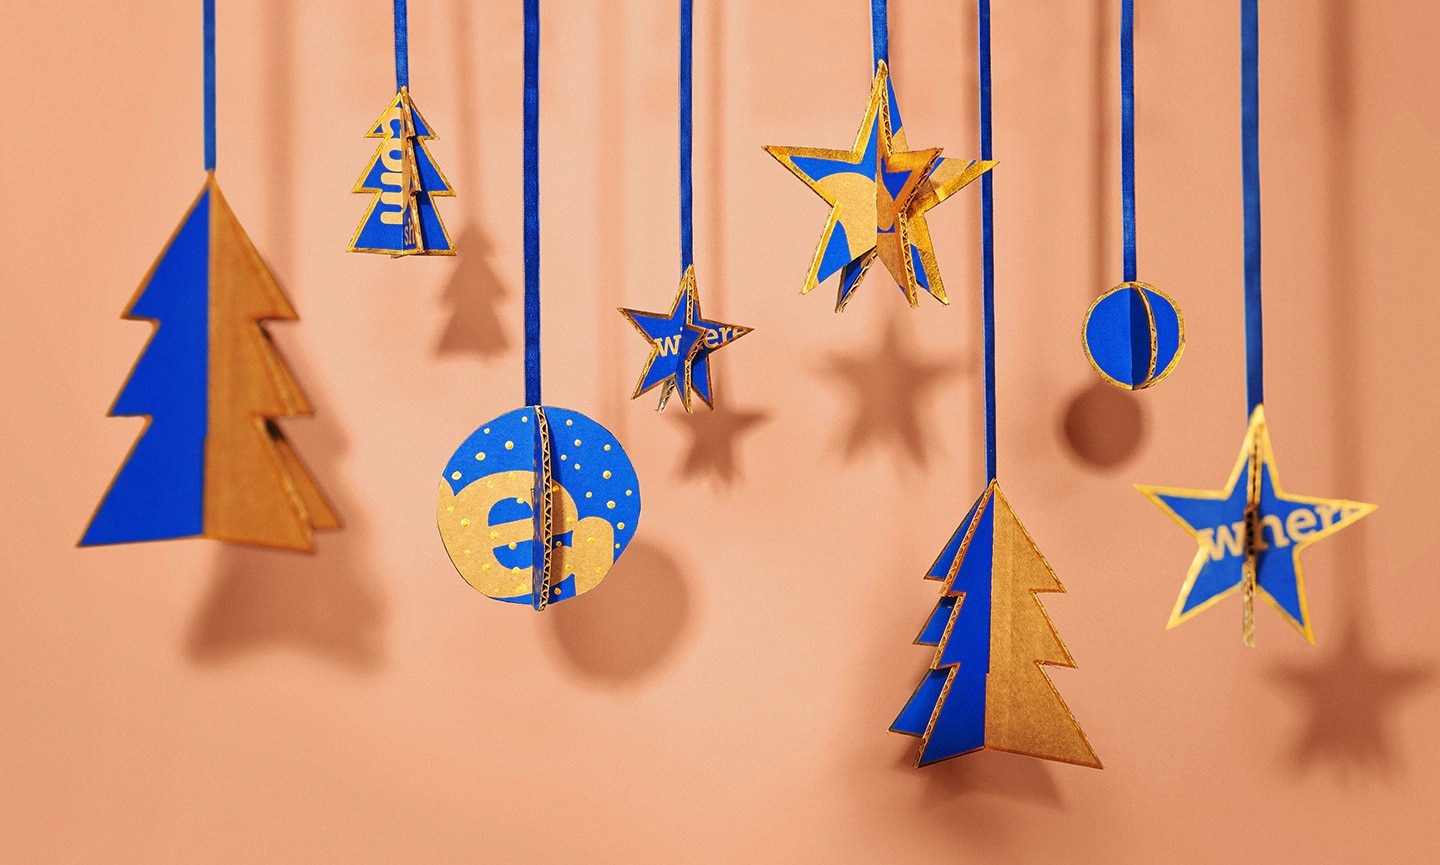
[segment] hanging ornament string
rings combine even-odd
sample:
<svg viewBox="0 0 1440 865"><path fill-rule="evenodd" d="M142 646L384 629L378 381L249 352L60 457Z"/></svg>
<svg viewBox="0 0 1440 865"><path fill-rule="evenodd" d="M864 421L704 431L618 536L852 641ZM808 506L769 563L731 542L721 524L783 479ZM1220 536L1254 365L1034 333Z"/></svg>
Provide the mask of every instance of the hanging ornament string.
<svg viewBox="0 0 1440 865"><path fill-rule="evenodd" d="M203 76L204 148L205 170L212 173L216 167L216 45L215 0L203 0Z"/></svg>
<svg viewBox="0 0 1440 865"><path fill-rule="evenodd" d="M681 234L681 272L694 265L693 179L693 0L681 0L680 35L679 97L680 133L680 212Z"/></svg>
<svg viewBox="0 0 1440 865"><path fill-rule="evenodd" d="M1179 523L1200 545L1172 612L1168 627L1178 626L1238 588L1241 596L1242 643L1255 646L1255 597L1260 594L1310 642L1314 642L1301 563L1301 550L1368 515L1376 506L1368 503L1288 494L1281 488L1263 403L1263 336L1262 319L1260 177L1259 173L1258 0L1240 0L1241 81L1241 151L1244 218L1244 310L1246 345L1247 429L1240 453L1224 490L1200 490L1142 485L1136 487Z"/></svg>
<svg viewBox="0 0 1440 865"><path fill-rule="evenodd" d="M395 70L397 91L409 87L408 18L407 0L394 0L394 26Z"/></svg>
<svg viewBox="0 0 1440 865"><path fill-rule="evenodd" d="M1244 299L1246 342L1247 398L1247 420L1264 401L1261 269L1261 224L1259 156L1258 17L1258 0L1241 0L1241 100L1242 124L1242 167L1244 210Z"/></svg>
<svg viewBox="0 0 1440 865"><path fill-rule="evenodd" d="M710 355L753 329L703 318L694 258L693 116L693 0L680 0L679 77L679 154L681 282L669 312L650 312L626 308L618 309L652 348L632 394L633 399L659 387L660 395L657 410L664 411L671 396L678 393L686 413L693 411L694 395L713 410L715 406Z"/></svg>
<svg viewBox="0 0 1440 865"><path fill-rule="evenodd" d="M987 482L997 480L995 347L994 274L994 206L993 173L987 171L981 178L982 302ZM985 162L993 162L991 74L991 25L989 0L978 0L979 78L980 103L979 110L980 159Z"/></svg>
<svg viewBox="0 0 1440 865"><path fill-rule="evenodd" d="M1138 281L1137 244L1136 184L1134 0L1120 0L1119 54L1120 58L1120 155L1123 282L1102 294L1087 310L1082 329L1084 351L1090 364L1108 383L1129 390L1141 390L1157 384L1174 370L1184 348L1183 317L1172 299L1153 285Z"/></svg>
<svg viewBox="0 0 1440 865"><path fill-rule="evenodd" d="M873 64L876 68L882 62L889 66L888 9L888 0L871 0Z"/></svg>
<svg viewBox="0 0 1440 865"><path fill-rule="evenodd" d="M1135 282L1138 278L1137 255L1135 185L1134 21L1134 0L1121 0L1120 48L1121 125L1120 138L1122 199L1123 276L1125 282Z"/></svg>
<svg viewBox="0 0 1440 865"><path fill-rule="evenodd" d="M525 404L533 406L541 405L540 305L540 218L539 185L539 85L540 14L539 0L524 0L524 127L523 131L524 287Z"/></svg>

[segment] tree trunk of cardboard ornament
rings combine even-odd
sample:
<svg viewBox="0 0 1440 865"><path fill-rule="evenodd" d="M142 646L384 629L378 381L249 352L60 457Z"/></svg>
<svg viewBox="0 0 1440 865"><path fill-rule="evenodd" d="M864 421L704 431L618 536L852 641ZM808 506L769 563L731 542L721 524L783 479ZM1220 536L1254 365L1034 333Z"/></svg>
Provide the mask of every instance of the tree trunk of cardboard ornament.
<svg viewBox="0 0 1440 865"><path fill-rule="evenodd" d="M339 519L272 418L307 416L313 412L260 322L273 319L296 320L297 314L224 199L213 177L208 181L212 194L211 234L210 365L209 423L206 446L204 535L209 538L304 551L313 551L312 529L339 528Z"/></svg>

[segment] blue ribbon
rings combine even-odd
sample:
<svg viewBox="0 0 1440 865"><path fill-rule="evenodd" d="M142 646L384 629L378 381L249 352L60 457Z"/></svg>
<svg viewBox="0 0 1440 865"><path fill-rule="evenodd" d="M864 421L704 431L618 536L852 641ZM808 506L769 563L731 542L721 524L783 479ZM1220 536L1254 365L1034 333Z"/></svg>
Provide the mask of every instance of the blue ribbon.
<svg viewBox="0 0 1440 865"><path fill-rule="evenodd" d="M408 25L407 0L394 0L394 26L395 68L397 91L403 88L408 88L409 80Z"/></svg>
<svg viewBox="0 0 1440 865"><path fill-rule="evenodd" d="M540 15L539 0L524 0L523 196L524 216L524 291L525 387L526 405L541 405L540 306L540 223L539 200L539 81Z"/></svg>
<svg viewBox="0 0 1440 865"><path fill-rule="evenodd" d="M994 283L994 207L993 172L986 172L981 178L982 300L987 480L994 481L997 475ZM990 0L978 0L979 72L980 97L979 114L980 138L980 159L993 160L992 131Z"/></svg>
<svg viewBox="0 0 1440 865"><path fill-rule="evenodd" d="M693 187L692 161L693 113L693 0L681 0L680 23L680 207L681 233L681 266L682 272L694 264Z"/></svg>
<svg viewBox="0 0 1440 865"><path fill-rule="evenodd" d="M208 173L214 171L216 166L216 81L215 0L202 0L203 18L203 63L204 147L205 169Z"/></svg>
<svg viewBox="0 0 1440 865"><path fill-rule="evenodd" d="M1244 208L1244 280L1248 417L1264 400L1261 268L1261 223L1259 157L1258 14L1257 0L1241 0L1241 55L1242 165Z"/></svg>
<svg viewBox="0 0 1440 865"><path fill-rule="evenodd" d="M873 60L875 67L882 61L889 65L888 12L888 0L872 0L871 4Z"/></svg>
<svg viewBox="0 0 1440 865"><path fill-rule="evenodd" d="M1138 280L1136 228L1135 177L1135 113L1134 90L1134 0L1121 0L1120 40L1121 140L1122 224L1124 281L1131 282Z"/></svg>

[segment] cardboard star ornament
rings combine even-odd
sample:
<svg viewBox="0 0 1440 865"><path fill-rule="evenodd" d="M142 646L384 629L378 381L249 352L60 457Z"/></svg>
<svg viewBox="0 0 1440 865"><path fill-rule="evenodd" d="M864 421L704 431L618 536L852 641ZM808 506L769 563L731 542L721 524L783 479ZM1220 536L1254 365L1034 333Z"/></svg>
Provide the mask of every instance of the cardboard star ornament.
<svg viewBox="0 0 1440 865"><path fill-rule="evenodd" d="M619 310L651 344L651 351L632 395L632 400L657 387L661 388L658 410L663 412L671 395L678 392L686 412L693 411L692 393L713 410L714 403L710 361L710 355L751 332L752 328L705 319L702 314L694 267L686 268L669 313L653 313L623 308Z"/></svg>
<svg viewBox="0 0 1440 865"><path fill-rule="evenodd" d="M1175 519L1200 545L1166 627L1173 628L1238 591L1242 596L1242 636L1246 645L1254 646L1254 597L1260 595L1313 645L1314 637L1308 609L1300 554L1306 547L1349 526L1376 509L1376 505L1345 500L1293 495L1281 489L1262 404L1254 409L1239 456L1224 489L1211 491L1136 485L1139 490Z"/></svg>
<svg viewBox="0 0 1440 865"><path fill-rule="evenodd" d="M885 61L878 64L857 139L850 150L778 146L764 148L832 207L801 292L806 294L835 274L840 274L836 310L841 312L878 256L914 308L922 290L947 303L924 213L995 166L996 162L941 159L939 148L909 150L901 127Z"/></svg>

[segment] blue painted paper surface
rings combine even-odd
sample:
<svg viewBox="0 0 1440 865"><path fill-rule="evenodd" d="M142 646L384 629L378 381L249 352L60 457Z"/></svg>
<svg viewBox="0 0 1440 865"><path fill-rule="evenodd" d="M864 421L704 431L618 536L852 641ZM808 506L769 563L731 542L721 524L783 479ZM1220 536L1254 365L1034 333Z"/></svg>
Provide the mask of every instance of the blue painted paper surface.
<svg viewBox="0 0 1440 865"><path fill-rule="evenodd" d="M190 209L124 317L156 322L156 329L110 411L110 416L148 416L147 425L101 502L80 543L84 546L198 536L203 533L205 444L208 402L208 355L211 194L208 184Z"/></svg>

